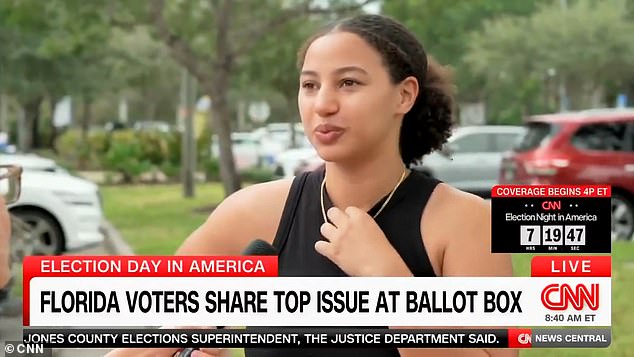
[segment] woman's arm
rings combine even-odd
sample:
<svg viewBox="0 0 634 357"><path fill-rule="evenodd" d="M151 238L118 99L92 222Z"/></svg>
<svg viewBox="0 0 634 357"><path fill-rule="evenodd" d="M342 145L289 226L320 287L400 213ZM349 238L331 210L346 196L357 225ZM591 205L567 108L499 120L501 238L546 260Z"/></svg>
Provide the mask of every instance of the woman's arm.
<svg viewBox="0 0 634 357"><path fill-rule="evenodd" d="M177 255L240 255L242 250L254 239L259 238L269 242L273 242L292 180L280 180L248 187L228 197L213 211L205 222L188 237L177 251ZM148 357L168 357L174 355L179 349L175 348L151 349L122 348L111 351L105 357L131 357L135 356Z"/></svg>
<svg viewBox="0 0 634 357"><path fill-rule="evenodd" d="M507 254L494 254L490 253L491 241L491 212L489 203L480 198L441 184L437 188L429 202L421 221L421 229L427 248L433 247L430 251L430 257L433 262L435 253L436 263L435 270L443 276L465 277L476 276L513 276L511 256ZM436 357L453 356L482 356L509 357L518 355L517 350L499 349L400 349L401 356L405 357L430 356Z"/></svg>

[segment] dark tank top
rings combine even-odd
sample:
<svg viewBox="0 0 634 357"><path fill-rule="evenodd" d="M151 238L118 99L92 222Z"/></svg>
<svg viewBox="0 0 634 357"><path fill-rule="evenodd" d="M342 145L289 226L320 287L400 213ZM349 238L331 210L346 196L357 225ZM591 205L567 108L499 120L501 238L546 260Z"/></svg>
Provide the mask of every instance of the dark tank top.
<svg viewBox="0 0 634 357"><path fill-rule="evenodd" d="M324 221L320 201L320 187L326 171L322 168L315 171L305 173L295 178L291 187L273 245L279 251L278 266L279 276L293 277L318 276L344 277L348 276L337 265L315 251L314 244L321 239L320 227ZM420 231L420 222L423 211L438 181L413 170L397 189L385 208L376 218L376 222L385 234L391 244L400 255L415 277L433 277L435 274L423 243ZM320 357L357 356L378 357L399 356L397 348L307 348L303 349L285 348L254 348L245 350L246 357L271 357L302 356ZM367 214L374 215L384 203L385 197L376 204ZM268 331L285 329L281 327L249 327L249 330L264 330ZM324 204L326 211L332 206L326 191L324 198Z"/></svg>

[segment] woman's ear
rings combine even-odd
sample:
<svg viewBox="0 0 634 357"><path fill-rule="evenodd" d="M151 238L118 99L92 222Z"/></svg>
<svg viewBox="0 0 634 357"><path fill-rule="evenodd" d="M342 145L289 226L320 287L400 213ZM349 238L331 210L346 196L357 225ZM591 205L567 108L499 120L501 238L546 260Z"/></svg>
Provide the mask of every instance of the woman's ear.
<svg viewBox="0 0 634 357"><path fill-rule="evenodd" d="M401 114L403 115L410 111L414 104L419 93L419 84L417 79L413 76L409 76L402 81L398 86L399 94L399 102L397 108L397 114Z"/></svg>

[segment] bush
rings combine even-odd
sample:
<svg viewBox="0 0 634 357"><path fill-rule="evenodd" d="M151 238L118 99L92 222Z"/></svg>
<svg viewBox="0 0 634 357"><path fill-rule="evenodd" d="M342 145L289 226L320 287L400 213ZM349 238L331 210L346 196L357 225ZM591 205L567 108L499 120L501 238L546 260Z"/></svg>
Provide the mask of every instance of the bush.
<svg viewBox="0 0 634 357"><path fill-rule="evenodd" d="M168 161L164 161L159 167L161 171L169 180L174 181L179 181L180 179L181 169L180 165L178 165Z"/></svg>
<svg viewBox="0 0 634 357"><path fill-rule="evenodd" d="M169 160L169 149L170 151L169 142L169 138L170 134L166 134L161 132L155 131L157 132L144 132L136 133L141 147L140 159L146 160L155 165L160 165L164 162Z"/></svg>
<svg viewBox="0 0 634 357"><path fill-rule="evenodd" d="M105 156L109 149L110 145L110 138L108 132L90 132L88 138L89 155L90 161L93 165L95 169L101 169L103 166Z"/></svg>
<svg viewBox="0 0 634 357"><path fill-rule="evenodd" d="M112 132L109 150L105 155L104 166L105 169L119 172L122 174L124 183L129 183L134 181L141 174L151 169L152 166L150 161L143 157L142 152L142 145L135 132L127 130Z"/></svg>
<svg viewBox="0 0 634 357"><path fill-rule="evenodd" d="M77 148L80 143L80 131L75 129L69 129L65 131L65 132L58 136L54 144L56 150L61 158L69 162L76 163L77 159Z"/></svg>
<svg viewBox="0 0 634 357"><path fill-rule="evenodd" d="M205 169L206 179L208 181L219 181L221 180L220 175L220 169L218 160L214 158L209 158L203 163L204 171Z"/></svg>
<svg viewBox="0 0 634 357"><path fill-rule="evenodd" d="M58 136L55 142L55 147L61 160L72 165L71 169L101 169L103 165L104 156L108 150L110 141L108 133L104 132L92 132L88 133L87 142L82 141L80 129L68 129L62 134Z"/></svg>

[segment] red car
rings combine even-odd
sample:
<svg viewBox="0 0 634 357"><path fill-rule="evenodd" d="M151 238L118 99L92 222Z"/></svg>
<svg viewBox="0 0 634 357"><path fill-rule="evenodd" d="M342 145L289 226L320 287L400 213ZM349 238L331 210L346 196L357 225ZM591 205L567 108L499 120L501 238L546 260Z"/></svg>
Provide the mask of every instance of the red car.
<svg viewBox="0 0 634 357"><path fill-rule="evenodd" d="M610 184L612 188L612 239L634 239L634 109L604 109L578 112L543 115L528 118L525 124L528 129L514 149L503 157L500 175L500 183L505 184Z"/></svg>

